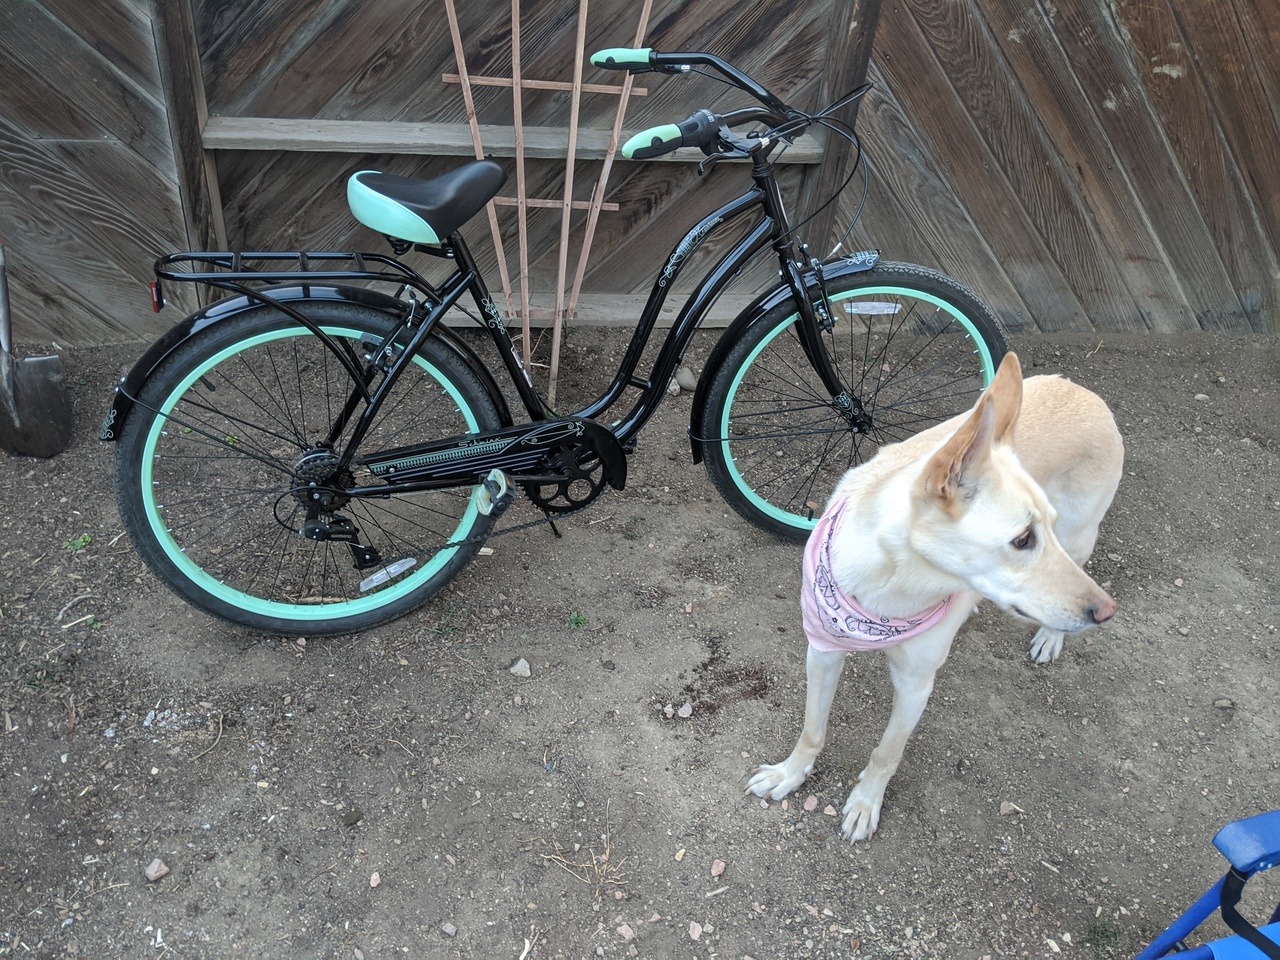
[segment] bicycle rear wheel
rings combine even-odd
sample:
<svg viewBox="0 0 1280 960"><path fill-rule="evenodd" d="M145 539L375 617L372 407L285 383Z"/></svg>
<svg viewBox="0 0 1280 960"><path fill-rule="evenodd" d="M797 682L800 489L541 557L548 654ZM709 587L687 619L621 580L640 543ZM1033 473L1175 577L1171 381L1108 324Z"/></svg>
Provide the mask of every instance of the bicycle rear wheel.
<svg viewBox="0 0 1280 960"><path fill-rule="evenodd" d="M992 376L1007 348L998 319L970 290L942 274L909 264L883 263L873 269L826 284L833 322L821 337L837 372L872 420L869 432L857 433L836 406L807 359L795 328L799 310L793 300L780 305L747 332L713 376L701 425L705 463L712 482L737 513L758 526L790 539L805 540L843 473L873 456L882 446L899 441L970 408Z"/></svg>
<svg viewBox="0 0 1280 960"><path fill-rule="evenodd" d="M210 326L166 359L143 388L120 437L115 464L115 489L124 525L143 560L179 596L213 615L256 629L285 634L330 635L363 629L406 613L442 588L477 551L492 522L475 508L475 487L375 497L345 497L341 489L381 482L357 463L335 474L336 459L323 443L352 390L348 372L315 335L278 312L264 308ZM449 351L430 338L394 386L361 449L378 450L498 427L500 417L481 384ZM301 307L331 337L351 344L361 358L391 333L395 324L384 313L354 304L314 303ZM332 498L323 520L334 527L350 524L355 542L304 538L308 499L319 489Z"/></svg>

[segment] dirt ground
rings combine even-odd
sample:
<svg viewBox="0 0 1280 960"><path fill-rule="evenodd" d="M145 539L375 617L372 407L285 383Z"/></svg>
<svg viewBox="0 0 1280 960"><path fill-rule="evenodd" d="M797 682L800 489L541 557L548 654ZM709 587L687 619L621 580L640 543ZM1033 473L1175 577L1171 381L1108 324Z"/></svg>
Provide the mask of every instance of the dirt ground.
<svg viewBox="0 0 1280 960"><path fill-rule="evenodd" d="M752 529L732 515L688 456L688 394L670 399L641 439L628 488L564 523L562 541L543 527L499 538L441 597L411 616L359 636L298 642L246 634L188 609L144 570L123 535L109 489L111 447L95 439L111 382L142 347L68 353L79 432L74 449L50 462L0 457L6 508L0 535L0 956L29 958L756 957L1129 957L1224 869L1209 840L1221 823L1280 806L1280 661L1276 593L1280 395L1274 338L1016 337L1028 373L1063 372L1111 402L1127 444L1126 474L1090 569L1122 604L1112 624L1068 643L1061 661L1041 668L1026 658L1031 629L985 604L962 632L887 798L879 833L855 847L839 839L837 811L884 725L890 696L878 658L851 658L837 701L830 744L809 782L785 805L743 796L749 770L788 753L802 720L804 643L797 606L799 549ZM621 338L575 331L567 348L565 391L583 393L620 352ZM1280 887L1274 881L1247 900L1256 917ZM158 857L170 873L150 883L143 872ZM532 667L526 679L508 670L521 657ZM532 518L523 504L506 523Z"/></svg>

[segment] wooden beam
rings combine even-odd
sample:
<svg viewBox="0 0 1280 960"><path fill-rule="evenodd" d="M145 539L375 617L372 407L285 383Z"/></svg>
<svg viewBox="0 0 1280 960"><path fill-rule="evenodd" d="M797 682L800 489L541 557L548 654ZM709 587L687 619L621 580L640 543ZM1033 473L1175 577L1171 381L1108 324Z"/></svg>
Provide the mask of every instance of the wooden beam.
<svg viewBox="0 0 1280 960"><path fill-rule="evenodd" d="M475 153L468 124L281 118L210 116L204 128L203 147L212 150L359 153L473 157ZM564 127L525 126L523 132L524 156L528 159L566 159L568 152L568 132ZM488 156L515 157L515 127L479 124L478 128ZM806 134L778 158L781 163L816 164L823 162L824 136ZM604 160L612 131L584 128L579 130L576 155L581 160ZM699 162L706 158L697 148L683 148L654 160L629 162Z"/></svg>
<svg viewBox="0 0 1280 960"><path fill-rule="evenodd" d="M188 244L193 249L227 249L227 239L214 157L206 151L202 136L207 117L207 106L190 0L166 0L155 5L156 41L158 60L169 120Z"/></svg>
<svg viewBox="0 0 1280 960"><path fill-rule="evenodd" d="M533 198L526 198L523 202L529 207L563 209L564 205L564 200L557 200ZM501 206L516 206L521 202L518 198L498 196L492 199L492 203ZM591 201L572 201L571 205L572 209L583 209L590 210L593 205ZM617 203L606 203L601 205L599 209L613 212L621 209Z"/></svg>
<svg viewBox="0 0 1280 960"><path fill-rule="evenodd" d="M824 107L865 83L882 0L832 0L832 29L817 107ZM830 132L827 138L827 156L820 158L820 166L807 171L803 177L799 207L800 218L813 216L801 231L801 237L810 240L813 255L823 259L836 241L835 219L839 204L834 200L820 211L816 209L838 190L847 178L852 146L842 137ZM836 111L832 117L851 128L855 125L860 103L860 98Z"/></svg>
<svg viewBox="0 0 1280 960"><path fill-rule="evenodd" d="M526 78L521 80L521 88L556 91L572 91L573 83L562 81L535 80ZM469 82L473 85L512 88L514 81L510 78L482 76L469 76ZM623 90L622 86L586 83L581 85L581 92L620 95ZM444 83L457 84L462 83L460 75L452 73L445 73L441 75ZM648 94L647 88L632 88L632 94L643 96Z"/></svg>

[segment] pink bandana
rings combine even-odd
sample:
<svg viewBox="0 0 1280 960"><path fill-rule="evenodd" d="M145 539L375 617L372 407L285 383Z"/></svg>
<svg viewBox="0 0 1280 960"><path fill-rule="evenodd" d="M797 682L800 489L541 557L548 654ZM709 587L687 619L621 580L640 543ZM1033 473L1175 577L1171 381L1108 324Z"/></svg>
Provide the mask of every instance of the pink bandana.
<svg viewBox="0 0 1280 960"><path fill-rule="evenodd" d="M843 501L823 514L806 544L802 576L801 603L804 629L810 646L821 652L877 650L896 645L919 635L936 625L947 613L953 598L949 596L926 611L906 619L881 617L867 611L840 589L834 578L830 557L830 545L847 501Z"/></svg>

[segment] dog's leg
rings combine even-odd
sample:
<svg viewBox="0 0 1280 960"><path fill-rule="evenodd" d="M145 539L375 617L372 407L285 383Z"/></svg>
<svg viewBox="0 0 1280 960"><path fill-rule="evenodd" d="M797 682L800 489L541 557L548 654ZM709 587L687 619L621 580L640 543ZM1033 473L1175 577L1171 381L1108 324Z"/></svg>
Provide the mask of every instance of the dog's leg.
<svg viewBox="0 0 1280 960"><path fill-rule="evenodd" d="M1073 528L1066 510L1060 514L1054 532L1064 549L1076 564L1082 567L1091 555L1098 536L1100 523L1107 504L1103 503L1096 517L1088 519L1082 528ZM1065 633L1042 625L1031 639L1029 656L1035 663L1044 664L1054 661L1060 656L1064 645Z"/></svg>
<svg viewBox="0 0 1280 960"><path fill-rule="evenodd" d="M935 674L947 658L955 631L944 624L913 640L885 650L894 689L893 705L886 730L843 808L842 835L851 842L867 839L877 828L885 788L899 765L908 740L923 713L933 688Z"/></svg>
<svg viewBox="0 0 1280 960"><path fill-rule="evenodd" d="M780 800L805 781L825 743L828 718L846 655L842 652L819 652L809 646L806 664L807 679L805 720L798 742L789 757L781 763L761 765L748 782L747 790L760 797Z"/></svg>

